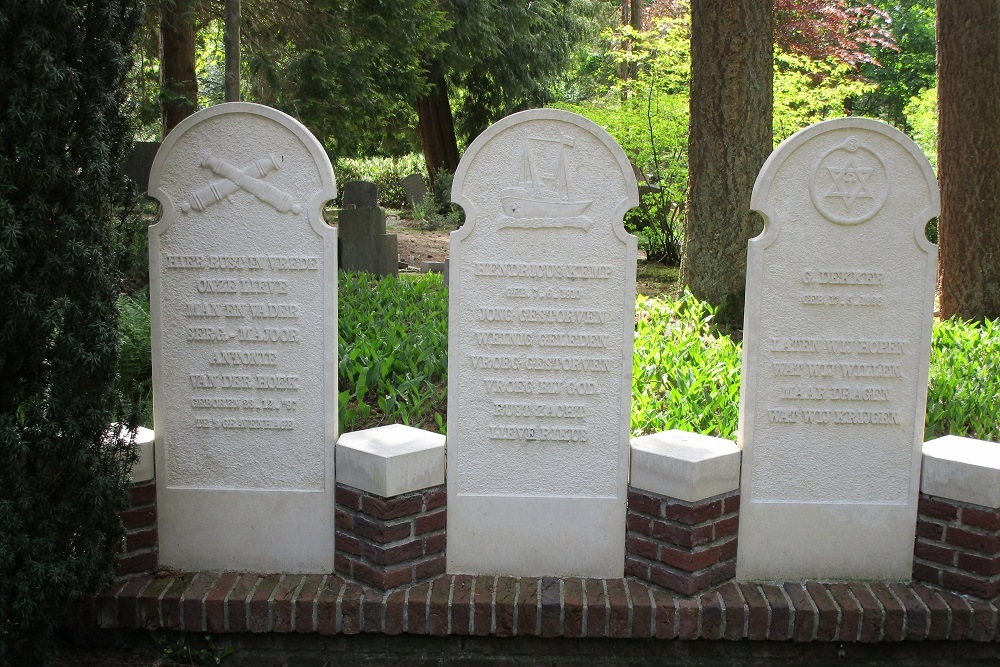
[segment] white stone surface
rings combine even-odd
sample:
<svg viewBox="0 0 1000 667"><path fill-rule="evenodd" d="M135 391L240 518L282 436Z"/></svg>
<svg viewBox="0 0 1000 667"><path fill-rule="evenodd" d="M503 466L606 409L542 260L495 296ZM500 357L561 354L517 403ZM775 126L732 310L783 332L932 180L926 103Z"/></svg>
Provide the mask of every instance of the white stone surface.
<svg viewBox="0 0 1000 667"><path fill-rule="evenodd" d="M923 447L921 490L926 494L979 505L993 509L1000 508L1000 444L992 442L952 435L948 435L926 442Z"/></svg>
<svg viewBox="0 0 1000 667"><path fill-rule="evenodd" d="M334 173L322 145L298 122L275 109L244 103L216 105L184 120L165 140L152 167L149 193L161 202L164 215L149 231L155 439L160 556L161 563L183 569L327 572L333 568L337 361L336 232L323 221L323 205L335 195Z"/></svg>
<svg viewBox="0 0 1000 667"><path fill-rule="evenodd" d="M155 476L154 453L154 434L153 430L143 427L137 427L135 442L138 450L138 460L133 467L132 474L132 479L133 483L138 483L147 482L153 480Z"/></svg>
<svg viewBox="0 0 1000 667"><path fill-rule="evenodd" d="M744 580L783 580L801 578L908 579L911 573L936 269L936 247L925 239L924 225L939 212L938 192L932 169L916 145L903 134L884 124L859 117L822 122L800 131L781 144L765 163L754 187L751 206L765 218L764 232L749 242L739 441L743 451L737 579Z"/></svg>
<svg viewBox="0 0 1000 667"><path fill-rule="evenodd" d="M443 484L445 480L445 436L428 431L399 424L395 424L342 434L338 441L336 451L337 482L386 498Z"/></svg>
<svg viewBox="0 0 1000 667"><path fill-rule="evenodd" d="M635 178L623 152L601 128L580 116L560 110L533 110L506 117L479 136L467 150L455 174L452 197L466 212L466 223L451 236L450 265L448 431L448 572L474 574L621 577L623 570L636 255L636 238L624 232L622 217L638 200Z"/></svg>
<svg viewBox="0 0 1000 667"><path fill-rule="evenodd" d="M741 453L734 441L675 429L635 438L631 442L630 483L632 487L669 497L691 502L698 502L711 497L738 489L740 481L740 463Z"/></svg>

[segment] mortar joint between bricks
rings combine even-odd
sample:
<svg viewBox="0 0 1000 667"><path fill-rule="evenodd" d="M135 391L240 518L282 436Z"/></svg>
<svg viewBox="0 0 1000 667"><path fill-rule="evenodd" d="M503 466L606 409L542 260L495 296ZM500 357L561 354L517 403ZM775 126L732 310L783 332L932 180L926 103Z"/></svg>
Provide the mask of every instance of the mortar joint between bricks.
<svg viewBox="0 0 1000 667"><path fill-rule="evenodd" d="M602 578L600 581L602 586L604 599L604 637L610 637L611 607L609 593L607 584L607 580Z"/></svg>

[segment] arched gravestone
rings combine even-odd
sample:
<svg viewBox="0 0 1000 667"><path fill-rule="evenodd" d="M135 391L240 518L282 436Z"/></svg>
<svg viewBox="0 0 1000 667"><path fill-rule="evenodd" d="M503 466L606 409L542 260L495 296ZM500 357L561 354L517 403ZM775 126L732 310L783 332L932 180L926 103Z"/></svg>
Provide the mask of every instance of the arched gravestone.
<svg viewBox="0 0 1000 667"><path fill-rule="evenodd" d="M454 177L452 199L464 207L468 222L451 236L448 417L448 571L462 573L622 577L623 571L636 256L636 238L624 232L622 217L638 200L635 177L624 153L605 131L579 115L557 110L533 110L512 115L489 128L467 150Z"/></svg>
<svg viewBox="0 0 1000 667"><path fill-rule="evenodd" d="M823 122L804 129L781 144L765 163L755 184L750 206L766 219L763 234L749 241L739 441L743 449L737 579L786 581L801 578L908 579L911 574L935 284L936 247L925 239L925 224L939 212L938 188L929 163L911 139L885 124L867 119L848 118Z"/></svg>
<svg viewBox="0 0 1000 667"><path fill-rule="evenodd" d="M155 440L160 562L187 570L212 569L295 572L330 572L334 567L334 446L336 439L336 342L337 338L336 231L323 222L323 204L335 196L334 171L320 143L296 120L276 110L254 104L234 103L211 107L184 120L168 135L153 164L150 191L163 207L162 219L149 229Z"/></svg>

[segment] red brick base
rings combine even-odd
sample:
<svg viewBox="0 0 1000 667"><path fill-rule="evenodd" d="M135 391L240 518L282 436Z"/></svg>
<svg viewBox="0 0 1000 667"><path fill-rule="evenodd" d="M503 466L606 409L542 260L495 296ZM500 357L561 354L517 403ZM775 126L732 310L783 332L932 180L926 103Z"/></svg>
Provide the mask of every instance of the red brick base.
<svg viewBox="0 0 1000 667"><path fill-rule="evenodd" d="M732 579L735 575L739 501L739 490L694 503L690 503L630 487L628 498L625 574L684 595L693 595Z"/></svg>
<svg viewBox="0 0 1000 667"><path fill-rule="evenodd" d="M129 509L121 514L126 532L126 540L117 572L119 577L152 572L158 566L158 541L156 519L156 487L155 480L134 485L132 489Z"/></svg>
<svg viewBox="0 0 1000 667"><path fill-rule="evenodd" d="M87 616L88 624L117 629L167 629L215 633L317 633L321 635L371 633L429 635L471 635L503 637L583 637L862 642L897 642L905 640L995 641L999 638L997 605L917 584L885 583L791 583L768 585L730 582L697 597L682 597L633 579L522 578L445 575L423 583L387 592L368 590L334 575L272 575L205 572L158 578L143 576L120 581L94 601Z"/></svg>
<svg viewBox="0 0 1000 667"><path fill-rule="evenodd" d="M921 494L919 502L913 578L984 599L993 599L1000 595L1000 510Z"/></svg>
<svg viewBox="0 0 1000 667"><path fill-rule="evenodd" d="M384 498L341 484L336 485L336 503L335 570L347 578L383 591L433 578L445 572L446 491L443 485L389 498Z"/></svg>

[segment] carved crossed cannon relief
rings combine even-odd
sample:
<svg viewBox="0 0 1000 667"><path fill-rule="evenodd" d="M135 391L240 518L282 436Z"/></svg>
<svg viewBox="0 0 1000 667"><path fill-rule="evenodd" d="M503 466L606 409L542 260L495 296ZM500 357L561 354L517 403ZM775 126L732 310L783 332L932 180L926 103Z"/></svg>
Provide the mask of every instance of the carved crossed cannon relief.
<svg viewBox="0 0 1000 667"><path fill-rule="evenodd" d="M273 153L241 168L236 167L207 153L200 166L210 169L219 179L214 181L190 194L186 202L180 204L181 211L186 214L193 210L201 212L241 190L253 195L259 200L269 205L280 213L291 212L297 216L303 211L302 206L294 202L293 196L262 180L270 173L280 168L280 163Z"/></svg>

